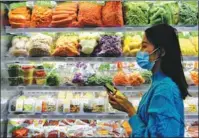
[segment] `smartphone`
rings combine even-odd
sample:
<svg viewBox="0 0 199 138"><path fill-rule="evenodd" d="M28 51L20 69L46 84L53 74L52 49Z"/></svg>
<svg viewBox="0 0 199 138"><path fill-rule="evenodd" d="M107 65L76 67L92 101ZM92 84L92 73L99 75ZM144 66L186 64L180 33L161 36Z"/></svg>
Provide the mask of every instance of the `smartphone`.
<svg viewBox="0 0 199 138"><path fill-rule="evenodd" d="M113 94L115 94L116 90L114 86L109 83L107 83L103 86L106 88L108 92L108 93Z"/></svg>

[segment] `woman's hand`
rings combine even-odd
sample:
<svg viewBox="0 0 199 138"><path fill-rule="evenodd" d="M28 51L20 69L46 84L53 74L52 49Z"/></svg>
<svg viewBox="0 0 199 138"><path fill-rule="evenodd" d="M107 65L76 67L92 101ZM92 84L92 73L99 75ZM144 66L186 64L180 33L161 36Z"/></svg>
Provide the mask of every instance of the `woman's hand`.
<svg viewBox="0 0 199 138"><path fill-rule="evenodd" d="M112 96L114 95L109 94L109 102L113 108L118 110L121 111L128 113L129 117L131 117L131 116L136 114L136 111L132 104L128 101L129 100L120 96L116 95Z"/></svg>

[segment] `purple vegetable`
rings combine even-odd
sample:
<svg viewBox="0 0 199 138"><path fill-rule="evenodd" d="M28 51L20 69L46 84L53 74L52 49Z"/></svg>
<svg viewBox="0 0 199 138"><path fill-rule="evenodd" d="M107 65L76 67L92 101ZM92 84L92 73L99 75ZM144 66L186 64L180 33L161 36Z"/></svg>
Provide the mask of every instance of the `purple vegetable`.
<svg viewBox="0 0 199 138"><path fill-rule="evenodd" d="M104 36L100 39L99 44L95 49L93 53L94 56L113 57L117 57L122 56L121 42L121 38L118 36L110 36L106 35Z"/></svg>
<svg viewBox="0 0 199 138"><path fill-rule="evenodd" d="M83 77L81 73L75 73L74 77L72 81L72 83L84 83L84 81Z"/></svg>

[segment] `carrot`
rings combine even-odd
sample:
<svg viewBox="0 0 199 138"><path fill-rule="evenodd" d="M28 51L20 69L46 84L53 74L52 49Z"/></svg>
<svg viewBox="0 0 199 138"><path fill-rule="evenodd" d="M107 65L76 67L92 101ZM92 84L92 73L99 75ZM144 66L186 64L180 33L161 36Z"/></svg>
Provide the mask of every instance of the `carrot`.
<svg viewBox="0 0 199 138"><path fill-rule="evenodd" d="M66 19L65 19L57 21L52 21L52 26L57 26L66 24L71 22L73 20L69 18L68 18Z"/></svg>
<svg viewBox="0 0 199 138"><path fill-rule="evenodd" d="M68 18L69 14L60 14L58 15L53 15L52 17L53 21L56 21Z"/></svg>
<svg viewBox="0 0 199 138"><path fill-rule="evenodd" d="M77 8L69 7L56 7L55 10L60 10L73 11L77 11Z"/></svg>
<svg viewBox="0 0 199 138"><path fill-rule="evenodd" d="M113 81L115 84L116 85L128 85L129 84L127 75L123 72L121 71L120 71L114 76Z"/></svg>
<svg viewBox="0 0 199 138"><path fill-rule="evenodd" d="M76 12L72 11L53 11L53 15L62 14L76 14Z"/></svg>

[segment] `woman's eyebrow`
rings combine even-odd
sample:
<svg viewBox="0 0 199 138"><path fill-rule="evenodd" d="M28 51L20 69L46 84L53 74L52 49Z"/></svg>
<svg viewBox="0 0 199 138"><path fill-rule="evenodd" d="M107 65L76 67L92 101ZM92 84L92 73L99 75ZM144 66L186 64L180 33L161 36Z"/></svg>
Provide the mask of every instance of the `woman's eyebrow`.
<svg viewBox="0 0 199 138"><path fill-rule="evenodd" d="M148 44L148 42L144 41L142 41L142 44Z"/></svg>

